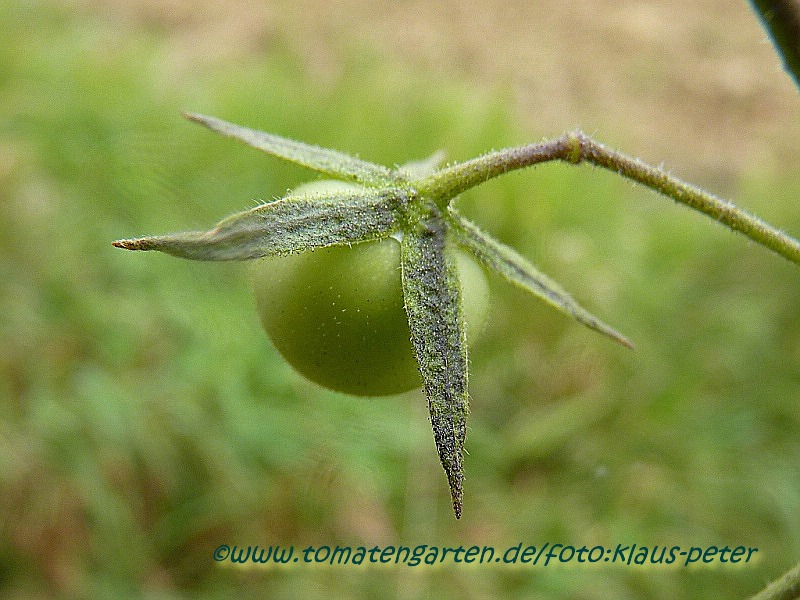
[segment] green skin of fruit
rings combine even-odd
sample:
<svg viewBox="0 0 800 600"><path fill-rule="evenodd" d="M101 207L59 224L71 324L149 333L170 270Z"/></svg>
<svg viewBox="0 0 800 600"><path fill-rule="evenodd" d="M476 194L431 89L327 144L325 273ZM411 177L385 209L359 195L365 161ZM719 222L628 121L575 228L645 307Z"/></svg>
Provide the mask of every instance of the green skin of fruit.
<svg viewBox="0 0 800 600"><path fill-rule="evenodd" d="M253 265L252 274L257 307L262 325L276 348L288 363L308 379L332 390L359 396L381 396L401 393L421 386L421 379L410 339L410 332L403 301L400 262L400 244L395 238L374 242L367 242L348 247L332 247L281 257L260 259ZM458 264L468 338L472 339L484 322L488 306L489 289L482 268L466 255L459 252ZM307 193L351 185L339 182L315 182L294 190Z"/></svg>

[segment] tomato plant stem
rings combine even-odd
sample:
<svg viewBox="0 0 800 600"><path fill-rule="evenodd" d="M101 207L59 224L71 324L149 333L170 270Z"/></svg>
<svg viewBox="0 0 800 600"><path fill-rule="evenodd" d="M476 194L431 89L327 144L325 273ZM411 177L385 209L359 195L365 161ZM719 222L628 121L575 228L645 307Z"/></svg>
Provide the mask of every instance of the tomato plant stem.
<svg viewBox="0 0 800 600"><path fill-rule="evenodd" d="M727 227L744 235L795 263L800 265L800 242L729 202L673 176L666 171L610 148L594 140L581 131L573 131L553 140L494 152L436 172L414 186L418 193L432 198L441 205L447 205L455 195L507 172L554 160L560 160L573 164L585 162L607 169L643 185L714 219Z"/></svg>

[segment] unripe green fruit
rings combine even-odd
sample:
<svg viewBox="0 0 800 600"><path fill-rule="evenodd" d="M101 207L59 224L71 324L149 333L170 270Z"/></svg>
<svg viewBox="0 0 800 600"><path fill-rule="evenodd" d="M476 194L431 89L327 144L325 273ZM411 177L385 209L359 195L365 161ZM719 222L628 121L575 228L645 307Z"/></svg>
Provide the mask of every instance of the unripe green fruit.
<svg viewBox="0 0 800 600"><path fill-rule="evenodd" d="M278 351L301 374L324 387L353 395L376 396L396 394L420 387L421 379L410 339L410 332L403 301L400 262L400 243L391 237L380 241L360 243L351 247L331 247L287 256L257 260L252 270L256 300L261 322ZM459 253L458 264L468 336L473 337L483 324L488 306L488 287L482 268L466 255ZM348 184L337 182L321 182L329 192L333 183L339 191ZM314 183L295 191L310 193L323 190L311 188Z"/></svg>

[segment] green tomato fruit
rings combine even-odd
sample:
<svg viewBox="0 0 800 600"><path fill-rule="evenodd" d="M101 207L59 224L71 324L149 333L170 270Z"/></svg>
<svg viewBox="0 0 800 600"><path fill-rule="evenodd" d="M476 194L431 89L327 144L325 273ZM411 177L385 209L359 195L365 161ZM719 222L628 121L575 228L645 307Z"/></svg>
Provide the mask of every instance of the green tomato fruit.
<svg viewBox="0 0 800 600"><path fill-rule="evenodd" d="M410 339L410 332L403 301L400 264L400 244L395 238L388 238L380 241L360 243L351 247L339 246L255 261L252 272L256 301L261 322L274 345L288 363L307 378L329 389L360 396L379 396L396 394L420 387L421 379ZM458 264L468 336L471 340L484 322L488 305L489 290L482 268L466 255L459 253ZM350 185L342 182L315 182L294 190L309 193Z"/></svg>

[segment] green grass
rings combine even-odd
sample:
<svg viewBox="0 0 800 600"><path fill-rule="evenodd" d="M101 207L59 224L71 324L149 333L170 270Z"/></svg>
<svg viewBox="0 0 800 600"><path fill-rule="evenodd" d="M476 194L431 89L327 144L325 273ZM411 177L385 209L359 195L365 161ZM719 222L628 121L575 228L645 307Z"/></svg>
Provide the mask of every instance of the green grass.
<svg viewBox="0 0 800 600"><path fill-rule="evenodd" d="M260 330L243 269L234 265L206 265L113 249L113 238L208 227L227 214L281 194L308 174L181 121L180 110L199 111L392 165L444 148L457 160L489 149L529 141L515 124L502 91L476 93L470 83L414 71L360 53L346 58L335 81L318 83L279 39L268 53L182 68L167 30L39 5L11 4L0 9L5 31L0 53L0 278L0 589L6 597L223 597L233 592L284 597L389 597L494 598L500 593L569 598L745 597L795 562L800 550L800 419L795 404L800 394L800 270L668 201L595 170L553 164L487 184L462 198L461 211L536 262L593 311L638 343L635 353L616 347L493 278L494 303L486 330L471 352L472 413L467 441L465 517L455 522L420 393L372 400L332 394L302 380L283 363ZM323 545L537 545L544 543L759 546L760 563L739 569L548 568L334 569L240 572L216 566L210 555L219 544ZM746 172L730 188L738 203L795 233L800 232L797 172L779 181Z"/></svg>

